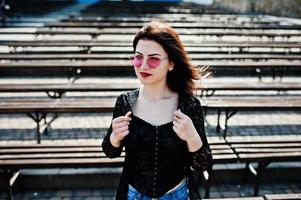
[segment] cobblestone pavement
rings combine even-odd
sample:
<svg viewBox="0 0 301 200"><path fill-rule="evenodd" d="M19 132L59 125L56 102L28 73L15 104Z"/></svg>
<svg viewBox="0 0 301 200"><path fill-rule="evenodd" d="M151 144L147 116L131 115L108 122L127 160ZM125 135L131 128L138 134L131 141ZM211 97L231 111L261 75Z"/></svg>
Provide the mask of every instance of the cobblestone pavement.
<svg viewBox="0 0 301 200"><path fill-rule="evenodd" d="M287 111L255 112L250 111L248 112L239 112L229 120L229 124L228 135L232 137L259 137L263 136L280 137L288 137L301 136L301 113L295 111L285 112ZM95 113L93 114L61 114L51 125L49 135L42 135L42 143L51 142L60 142L72 140L97 140L103 137L111 121L111 113ZM0 145L7 143L21 142L35 143L36 136L35 133L35 122L24 114L9 115L5 114L0 114ZM23 193L17 193L16 199L84 199L88 200L99 199L112 199L116 188L101 188L96 190L74 190L52 191L26 191ZM227 197L252 196L252 188L248 185L227 185L214 185L211 191L212 197ZM272 183L263 185L260 195L268 193L294 193L301 192L301 181L298 183ZM17 79L11 79L1 79L0 83L42 83L44 82L59 83L67 81L63 79ZM220 135L214 130L217 123L217 117L216 113L209 112L206 118L206 132L209 137L215 137ZM7 98L20 97L20 94L24 98L34 97L41 98L47 98L45 94L37 93L14 94L12 93L0 93L0 100ZM86 93L67 93L66 97L75 96L115 96L119 93L98 93L88 92ZM235 92L228 92L227 95L277 95L277 92L247 92L243 93ZM254 78L217 78L218 81L258 81ZM112 81L112 78L104 79L91 78L87 79L80 79L79 82L93 83L100 82ZM138 81L131 79L115 79L116 82L124 83L125 82ZM301 79L290 77L282 81L301 81ZM301 95L297 90L292 92L288 92L284 95ZM0 199L5 199L2 192ZM227 168L227 165L223 165L222 168ZM216 95L224 95L221 92ZM299 167L301 163L296 163Z"/></svg>
<svg viewBox="0 0 301 200"><path fill-rule="evenodd" d="M259 112L247 111L245 112L239 112L229 119L228 126L229 124L228 135L231 136L286 135L301 135L301 112L293 111L279 111ZM110 124L111 118L111 113L93 113L89 114L60 114L59 118L52 123L50 128L49 135L43 135L42 139L45 140L85 138L101 138ZM35 139L35 122L24 114L9 114L11 115L0 114L0 142L6 140L30 140ZM217 122L217 114L212 112L208 112L206 127L207 136L220 136L215 130ZM27 83L31 82L40 83L46 82L55 83L67 81L63 79L26 79L22 80L8 79L1 79L0 83L7 83L20 82ZM32 97L41 98L48 98L43 93L21 93L16 94L12 93L1 93L0 99L11 98L19 98L20 94L24 98ZM98 96L115 96L119 94L118 92L108 93L87 92L85 93L75 93L65 95L68 96L89 96L93 97ZM228 95L277 95L277 92L235 92L231 91L226 93ZM79 82L91 83L112 81L112 79L96 79L91 78L89 79L80 79ZM116 78L115 81L120 83L137 81L136 79L120 78ZM216 78L213 80L224 81L241 81L241 78ZM287 78L282 81L301 81L301 78ZM257 78L246 78L242 81L257 81ZM301 92L293 91L285 95L290 95L301 94ZM224 95L221 92L215 95Z"/></svg>
<svg viewBox="0 0 301 200"><path fill-rule="evenodd" d="M100 189L80 190L61 190L39 191L28 191L20 193L16 193L15 200L62 200L113 200L116 190L115 188L98 188ZM249 185L239 185L223 184L221 185L216 185L211 188L210 198L227 198L244 197L248 197L252 196L252 187ZM301 193L301 182L297 183L293 183L271 184L263 184L260 191L259 196L263 196L265 194L271 194L294 193ZM5 200L5 194L1 193L0 196L0 200ZM205 194L204 193L203 189L200 189L201 194Z"/></svg>

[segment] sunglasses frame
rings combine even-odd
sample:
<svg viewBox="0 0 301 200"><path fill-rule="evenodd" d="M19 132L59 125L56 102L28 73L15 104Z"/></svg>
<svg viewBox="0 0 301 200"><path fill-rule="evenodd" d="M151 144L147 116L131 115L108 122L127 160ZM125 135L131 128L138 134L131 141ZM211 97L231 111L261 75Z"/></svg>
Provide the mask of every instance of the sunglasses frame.
<svg viewBox="0 0 301 200"><path fill-rule="evenodd" d="M156 66L154 66L150 65L148 61L150 58L148 58L147 57L146 62L148 66L148 67L153 69L159 67L161 65L162 61L166 60L167 58L168 60L168 57L161 59L156 57L152 57L157 59L161 62ZM142 62L141 66L137 67L136 67L134 63L133 64L135 57L136 59L136 55L132 55L134 56L130 56L129 58L135 68L141 68L141 67L143 63L144 59L143 58Z"/></svg>

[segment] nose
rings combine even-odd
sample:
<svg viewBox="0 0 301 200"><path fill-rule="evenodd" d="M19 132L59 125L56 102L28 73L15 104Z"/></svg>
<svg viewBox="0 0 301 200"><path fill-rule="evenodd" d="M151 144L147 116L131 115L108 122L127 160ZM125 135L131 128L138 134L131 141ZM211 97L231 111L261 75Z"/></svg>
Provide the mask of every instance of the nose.
<svg viewBox="0 0 301 200"><path fill-rule="evenodd" d="M142 65L141 64L141 69L145 69L149 67L147 63L147 59L144 59Z"/></svg>

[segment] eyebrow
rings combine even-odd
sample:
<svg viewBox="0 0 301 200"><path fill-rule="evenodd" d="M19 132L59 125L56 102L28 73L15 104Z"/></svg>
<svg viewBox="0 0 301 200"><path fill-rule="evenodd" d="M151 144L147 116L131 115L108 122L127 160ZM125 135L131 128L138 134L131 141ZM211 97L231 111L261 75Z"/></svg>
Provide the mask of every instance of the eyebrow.
<svg viewBox="0 0 301 200"><path fill-rule="evenodd" d="M163 56L161 54L155 53L154 54L150 54L147 56L157 56L155 55ZM138 51L135 52L142 55L144 55Z"/></svg>

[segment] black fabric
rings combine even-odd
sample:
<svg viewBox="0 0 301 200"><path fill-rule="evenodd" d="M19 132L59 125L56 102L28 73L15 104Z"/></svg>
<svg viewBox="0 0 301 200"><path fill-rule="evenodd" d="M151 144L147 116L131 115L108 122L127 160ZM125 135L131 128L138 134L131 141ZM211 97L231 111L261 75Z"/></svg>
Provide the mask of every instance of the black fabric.
<svg viewBox="0 0 301 200"><path fill-rule="evenodd" d="M189 195L191 199L200 199L192 178L191 167L201 172L207 169L211 164L212 159L210 150L205 133L203 116L200 101L196 98L192 96L180 95L178 101L178 106L184 114L188 115L192 120L203 142L203 146L198 150L194 152L189 152L185 141L181 140L172 129L173 123L171 122L157 126L153 125L134 115L131 115L132 119L129 126L129 133L122 142L120 148L115 148L110 142L110 135L112 131L112 124L109 128L102 144L103 150L108 157L113 158L120 156L124 146L125 148L125 160L116 197L117 200L127 200L128 183L140 192L150 197L158 198L178 184L184 177L188 178ZM124 93L117 98L113 114L113 119L120 116L124 115L129 111L131 111L136 102L139 95L139 89Z"/></svg>

